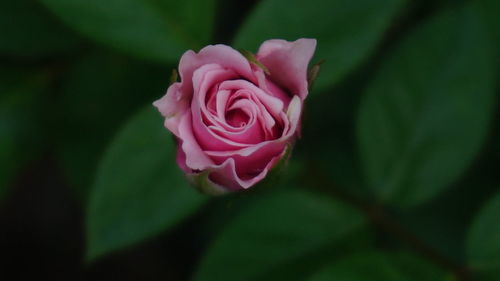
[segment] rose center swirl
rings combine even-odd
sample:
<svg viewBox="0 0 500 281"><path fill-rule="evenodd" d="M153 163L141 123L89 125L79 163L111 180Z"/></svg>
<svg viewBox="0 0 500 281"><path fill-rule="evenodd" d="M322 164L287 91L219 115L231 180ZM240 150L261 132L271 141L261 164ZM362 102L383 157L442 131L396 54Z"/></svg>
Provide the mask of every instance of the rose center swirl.
<svg viewBox="0 0 500 281"><path fill-rule="evenodd" d="M259 88L254 83L236 76L229 77L222 75L219 68L217 71L224 79L213 81L209 87L200 87L206 89L206 92L202 93L201 107L202 119L205 126L215 134L223 138L249 145L278 138L282 135L283 122L281 119L284 106L282 101Z"/></svg>

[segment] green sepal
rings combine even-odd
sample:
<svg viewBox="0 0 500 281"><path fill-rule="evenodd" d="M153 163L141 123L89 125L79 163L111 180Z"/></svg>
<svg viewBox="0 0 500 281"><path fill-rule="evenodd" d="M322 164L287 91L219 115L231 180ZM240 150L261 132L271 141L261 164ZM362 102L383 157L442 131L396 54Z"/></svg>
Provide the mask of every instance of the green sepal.
<svg viewBox="0 0 500 281"><path fill-rule="evenodd" d="M178 73L176 69L174 69L176 68L172 69L172 72L170 78L170 84L172 84L178 81Z"/></svg>
<svg viewBox="0 0 500 281"><path fill-rule="evenodd" d="M208 195L217 196L227 194L230 190L223 187L213 182L209 179L210 169L199 173L187 174L188 179L194 187L203 193Z"/></svg>
<svg viewBox="0 0 500 281"><path fill-rule="evenodd" d="M265 74L270 75L270 72L268 68L259 61L257 59L253 53L247 50L241 49L238 51L251 63L262 69L265 73Z"/></svg>
<svg viewBox="0 0 500 281"><path fill-rule="evenodd" d="M321 66L325 61L325 59L321 59L320 61L315 64L309 69L307 77L309 90L311 90L315 81L319 75L320 70Z"/></svg>

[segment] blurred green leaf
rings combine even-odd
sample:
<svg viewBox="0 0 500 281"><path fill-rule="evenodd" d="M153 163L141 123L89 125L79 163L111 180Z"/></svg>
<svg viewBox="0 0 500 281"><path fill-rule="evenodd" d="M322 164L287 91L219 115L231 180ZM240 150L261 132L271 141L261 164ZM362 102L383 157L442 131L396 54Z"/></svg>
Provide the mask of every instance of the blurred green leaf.
<svg viewBox="0 0 500 281"><path fill-rule="evenodd" d="M93 52L85 56L66 72L62 86L62 95L57 108L59 115L56 121L59 128L57 132L58 151L62 159L63 168L69 182L82 197L86 197L96 169L100 156L120 125L141 107L147 103L150 104L155 97L160 97L168 84L168 69L128 60L110 54L98 52Z"/></svg>
<svg viewBox="0 0 500 281"><path fill-rule="evenodd" d="M488 29L497 47L500 44L500 21L498 18L498 13L500 10L500 2L496 0L476 0L475 3L481 13L482 16L487 25L487 29ZM496 48L497 56L500 56L500 51Z"/></svg>
<svg viewBox="0 0 500 281"><path fill-rule="evenodd" d="M410 232L449 260L456 263L463 263L465 259L464 246L465 233L470 222L471 209L470 204L472 203L477 192L471 191L470 185L451 188L444 193L432 200L415 208L402 209L397 215L397 220Z"/></svg>
<svg viewBox="0 0 500 281"><path fill-rule="evenodd" d="M115 49L145 58L166 62L175 61L186 49L199 48L208 43L212 35L214 7L213 0L105 0L38 0L43 3L66 23L90 38Z"/></svg>
<svg viewBox="0 0 500 281"><path fill-rule="evenodd" d="M39 112L41 96L42 92L44 92L49 81L48 77L45 73L32 70L25 70L10 68L8 69L0 69L0 199L6 194L7 188L16 176L19 169L26 161L36 158L44 147L43 134L41 128Z"/></svg>
<svg viewBox="0 0 500 281"><path fill-rule="evenodd" d="M409 34L407 39L393 51L388 59L381 67L363 99L360 107L357 126L359 147L369 187L373 190L379 199L403 206L421 203L431 198L446 188L463 173L475 156L482 144L490 122L494 100L493 91L493 70L489 43L483 27L475 12L469 5L464 8L453 10L436 16Z"/></svg>
<svg viewBox="0 0 500 281"><path fill-rule="evenodd" d="M117 136L102 160L90 199L87 217L87 232L88 238L87 259L91 260L115 250L134 244L170 228L191 214L203 204L206 198L189 186L182 173L175 163L175 146L172 137L163 126L163 117L151 106L136 115Z"/></svg>
<svg viewBox="0 0 500 281"><path fill-rule="evenodd" d="M279 192L275 192L261 198L239 214L217 237L215 241L208 250L194 279L198 281L211 280L225 281L262 280L264 276L278 267L284 266L302 257L313 254L332 244L341 245L338 241L352 234L363 226L364 220L358 212L342 203L311 193L295 189L287 188Z"/></svg>
<svg viewBox="0 0 500 281"><path fill-rule="evenodd" d="M49 12L42 6L34 0L16 0L14 1L0 1L0 35L0 54L20 56L46 56L68 51L78 45L80 41L78 37L61 24L57 22Z"/></svg>
<svg viewBox="0 0 500 281"><path fill-rule="evenodd" d="M365 180L363 176L355 136L355 118L361 97L360 93L365 89L373 71L363 67L363 71L357 71L344 79L327 94L316 96L314 101L307 104L303 115L302 138L297 144L297 155L306 159L308 174L314 174L324 178L320 180L318 176L310 176L317 180L322 181L325 190L329 190L333 187L346 193L361 198L372 199L371 193L364 183Z"/></svg>
<svg viewBox="0 0 500 281"><path fill-rule="evenodd" d="M474 164L462 179L451 187L431 200L415 208L409 208L401 209L396 213L397 219L405 228L440 254L456 264L465 264L467 261L465 240L471 224L478 210L497 188L500 184L500 180L496 163L500 163L500 153L496 151L497 143L497 137L490 136L487 145L481 152ZM500 132L497 127L490 132L496 131Z"/></svg>
<svg viewBox="0 0 500 281"><path fill-rule="evenodd" d="M467 238L467 253L470 266L474 269L487 274L495 271L500 277L500 193L497 193L494 197L489 200L481 210L470 228Z"/></svg>
<svg viewBox="0 0 500 281"><path fill-rule="evenodd" d="M408 253L403 253L391 254L372 251L374 252L367 252L357 253L327 266L309 279L309 281L329 281L333 280L350 281L420 281L424 280L443 281L449 281L454 280L451 274L445 272L434 265L422 259Z"/></svg>
<svg viewBox="0 0 500 281"><path fill-rule="evenodd" d="M406 0L335 0L331 1L311 0L306 2L299 0L263 0L257 6L239 32L235 40L235 47L252 50L257 48L263 41L274 38L293 40L304 37L318 39L317 51L315 57L319 59L326 59L325 63L321 67L321 72L315 84L315 91L321 91L333 85L365 59L374 49L395 16L405 4Z"/></svg>

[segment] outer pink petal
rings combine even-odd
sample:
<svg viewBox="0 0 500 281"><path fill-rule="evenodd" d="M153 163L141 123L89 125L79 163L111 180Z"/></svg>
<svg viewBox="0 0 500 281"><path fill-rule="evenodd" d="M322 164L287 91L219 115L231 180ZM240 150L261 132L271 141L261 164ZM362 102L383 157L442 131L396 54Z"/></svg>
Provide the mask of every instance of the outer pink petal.
<svg viewBox="0 0 500 281"><path fill-rule="evenodd" d="M248 179L241 179L238 175L236 171L236 166L234 158L229 158L222 164L217 166L210 169L210 175L209 179L218 185L221 185L232 190L238 190L245 189L249 188L265 178L268 172L278 163L281 158L285 153L283 150L283 153L271 159L258 175Z"/></svg>
<svg viewBox="0 0 500 281"><path fill-rule="evenodd" d="M198 143L193 134L192 121L190 112L186 112L180 120L179 127L179 139L181 142L181 148L184 153L185 159L185 166L193 170L203 170L208 167L214 165L214 163L205 153L200 147ZM179 156L183 156L178 154L178 158L176 159L181 160Z"/></svg>
<svg viewBox="0 0 500 281"><path fill-rule="evenodd" d="M186 163L186 155L184 151L182 149L182 145L180 144L177 145L176 161L179 167L186 173L190 173L194 172L189 168ZM179 141L178 138L177 141Z"/></svg>
<svg viewBox="0 0 500 281"><path fill-rule="evenodd" d="M158 100L153 103L153 104L160 112L165 118L165 125L174 135L179 136L178 126L181 118L184 112L188 110L189 104L189 100L184 98L182 94L179 90L181 83L174 83L167 89L167 94Z"/></svg>
<svg viewBox="0 0 500 281"><path fill-rule="evenodd" d="M238 178L248 180L260 174L272 159L280 155L287 146L287 142L268 142L266 145L262 146L249 155L243 155L236 152L231 153L229 152L224 153L207 151L206 153L217 163L222 163L228 159L234 159L235 163L235 167Z"/></svg>
<svg viewBox="0 0 500 281"><path fill-rule="evenodd" d="M288 90L293 94L298 95L301 99L305 99L308 93L307 71L309 62L313 55L316 47L316 39L306 39L302 38L292 42L276 39L266 41L261 45L257 54L257 59L269 69L271 81L272 80Z"/></svg>
<svg viewBox="0 0 500 281"><path fill-rule="evenodd" d="M203 48L197 53L190 50L184 53L179 64L179 70L182 83L181 88L182 92L192 92L192 82L193 72L200 67L206 64L210 64L215 63L227 69L234 71L243 77L252 81L256 80L255 79L250 64L246 58L237 51L228 46L219 44L220 45L210 45Z"/></svg>

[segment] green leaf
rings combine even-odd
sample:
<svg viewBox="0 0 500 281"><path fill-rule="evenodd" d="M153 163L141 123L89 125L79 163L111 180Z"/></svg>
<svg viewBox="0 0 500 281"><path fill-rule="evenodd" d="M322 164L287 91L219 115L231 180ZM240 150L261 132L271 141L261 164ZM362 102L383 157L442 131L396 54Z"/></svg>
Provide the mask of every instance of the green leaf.
<svg viewBox="0 0 500 281"><path fill-rule="evenodd" d="M40 120L39 110L42 105L42 93L45 91L49 81L48 77L45 73L34 70L25 70L10 68L8 69L0 69L0 199L7 194L7 189L17 175L19 170L25 162L36 158L44 147L45 142Z"/></svg>
<svg viewBox="0 0 500 281"><path fill-rule="evenodd" d="M379 200L396 204L402 206L413 205L426 201L445 189L464 172L474 158L482 144L490 122L494 100L493 89L493 68L491 63L490 46L483 27L474 10L469 5L463 8L437 15L417 28L397 47L392 51L390 56L380 68L361 103L357 123L357 136L362 161L368 184Z"/></svg>
<svg viewBox="0 0 500 281"><path fill-rule="evenodd" d="M214 7L214 0L185 0L181 1L169 0L108 0L104 1L98 0L39 0L43 3L66 23L83 34L98 42L127 53L154 60L165 62L176 61L186 49L199 48L209 42L212 34Z"/></svg>
<svg viewBox="0 0 500 281"><path fill-rule="evenodd" d="M68 181L80 197L86 198L95 173L100 156L120 125L141 107L146 104L150 104L153 99L163 93L168 82L168 73L167 69L124 59L120 57L100 52L91 52L80 60L68 70L62 84L60 103L56 105L56 111L59 115L56 120L59 129L56 133L58 143L57 148L62 161L62 166Z"/></svg>
<svg viewBox="0 0 500 281"><path fill-rule="evenodd" d="M436 281L440 280L445 281L449 281L454 280L451 274L447 273L426 261L413 255L406 253L391 254L373 251L367 252L357 253L325 267L320 271L307 280L310 281L329 281L333 280L350 281L412 281L431 280Z"/></svg>
<svg viewBox="0 0 500 281"><path fill-rule="evenodd" d="M471 190L470 185L468 184L463 186L453 187L432 200L415 208L403 209L395 216L396 220L408 231L424 243L431 247L438 253L452 262L459 264L463 263L465 259L463 246L465 237L465 233L470 222L471 210L470 203L474 204L474 196L477 190Z"/></svg>
<svg viewBox="0 0 500 281"><path fill-rule="evenodd" d="M316 38L318 42L316 58L326 60L321 67L321 73L315 85L315 90L322 91L336 83L365 59L375 48L392 20L404 4L406 0L334 0L330 1L312 0L306 2L299 0L263 0L257 6L236 36L235 43L236 47L245 49L256 50L263 41L274 38L293 40L300 38Z"/></svg>
<svg viewBox="0 0 500 281"><path fill-rule="evenodd" d="M490 199L480 211L469 230L467 237L467 254L470 266L479 271L485 273L492 272L496 272L500 274L500 194L498 192L494 197Z"/></svg>
<svg viewBox="0 0 500 281"><path fill-rule="evenodd" d="M175 163L175 146L172 137L163 126L163 121L160 114L151 106L136 115L117 136L102 160L90 199L87 217L87 232L88 238L87 259L91 260L115 250L126 247L151 237L172 227L201 207L206 198L188 185L184 176Z"/></svg>
<svg viewBox="0 0 500 281"><path fill-rule="evenodd" d="M249 208L241 212L218 236L207 252L193 280L200 281L211 280L226 281L261 280L270 272L306 256L311 255L329 246L341 245L340 240L352 234L360 229L364 222L362 216L355 210L339 202L311 193L287 187L281 190L261 197L259 201L254 202Z"/></svg>
<svg viewBox="0 0 500 281"><path fill-rule="evenodd" d="M17 0L15 1L0 1L0 35L0 54L19 56L44 56L57 54L62 52L66 52L74 48L79 44L80 40L76 35L62 25L48 12L38 2L31 0Z"/></svg>
<svg viewBox="0 0 500 281"><path fill-rule="evenodd" d="M500 44L500 22L498 19L498 11L500 11L500 2L496 0L476 0L475 3L482 15L483 19L487 25L487 28L494 41L496 45ZM497 56L500 56L498 49L497 50Z"/></svg>

